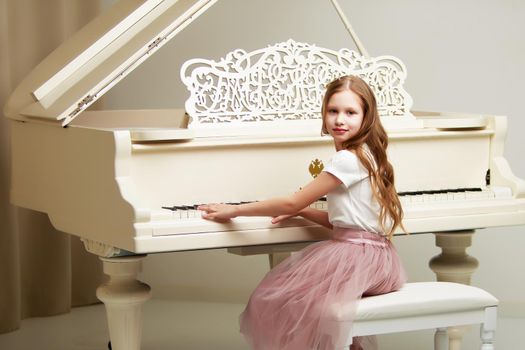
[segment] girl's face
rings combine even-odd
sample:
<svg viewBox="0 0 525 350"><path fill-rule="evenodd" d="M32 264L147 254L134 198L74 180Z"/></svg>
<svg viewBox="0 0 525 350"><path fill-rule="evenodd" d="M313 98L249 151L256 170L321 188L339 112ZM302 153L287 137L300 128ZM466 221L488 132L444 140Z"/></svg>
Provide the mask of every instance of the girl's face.
<svg viewBox="0 0 525 350"><path fill-rule="evenodd" d="M361 98L351 90L344 90L333 94L326 106L326 110L324 118L327 131L333 137L337 151L343 149L342 144L357 134L361 126L363 119L363 109L361 105Z"/></svg>

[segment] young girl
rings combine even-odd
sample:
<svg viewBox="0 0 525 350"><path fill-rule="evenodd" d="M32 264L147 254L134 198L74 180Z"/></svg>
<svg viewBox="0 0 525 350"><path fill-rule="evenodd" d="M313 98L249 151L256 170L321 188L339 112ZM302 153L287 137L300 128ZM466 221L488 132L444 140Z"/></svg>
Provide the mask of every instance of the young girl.
<svg viewBox="0 0 525 350"><path fill-rule="evenodd" d="M284 261L268 273L253 293L245 310L240 316L241 330L254 350L323 350L342 349L350 330L356 302L361 296L386 293L399 289L405 281L405 275L397 254L390 240L396 227L401 225L402 209L394 185L393 169L387 158L386 151L388 140L379 118L374 94L363 80L355 76L344 76L328 84L322 107L322 133L331 135L337 152L317 177L298 192L286 197L239 205L211 204L199 206L205 219L226 220L239 216L272 216L273 224L296 215L332 229L331 239L313 244ZM328 212L309 208L310 204L327 195ZM350 349L362 349L359 339L355 339Z"/></svg>

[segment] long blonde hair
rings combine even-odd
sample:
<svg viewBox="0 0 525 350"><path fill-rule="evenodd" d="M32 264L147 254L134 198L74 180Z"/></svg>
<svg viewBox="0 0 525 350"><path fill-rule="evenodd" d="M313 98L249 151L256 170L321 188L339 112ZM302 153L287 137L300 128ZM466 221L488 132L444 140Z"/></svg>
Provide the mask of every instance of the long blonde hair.
<svg viewBox="0 0 525 350"><path fill-rule="evenodd" d="M325 121L326 111L326 106L333 95L342 91L349 90L360 96L363 113L363 120L360 128L356 135L343 143L343 147L348 150L352 150L369 173L374 196L380 206L379 221L389 240L398 226L405 230L402 223L403 211L394 183L394 169L388 160L386 151L388 144L388 137L381 123L374 94L369 85L358 76L342 76L328 84L322 105L322 115L323 121L322 134L328 134ZM373 161L366 155L362 145L367 145L373 157ZM389 217L392 221L390 226Z"/></svg>

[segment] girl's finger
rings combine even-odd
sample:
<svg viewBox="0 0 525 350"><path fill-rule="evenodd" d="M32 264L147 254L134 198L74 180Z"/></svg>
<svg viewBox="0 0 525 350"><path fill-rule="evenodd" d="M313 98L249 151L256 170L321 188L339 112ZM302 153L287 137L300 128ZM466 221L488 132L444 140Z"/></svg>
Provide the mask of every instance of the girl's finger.
<svg viewBox="0 0 525 350"><path fill-rule="evenodd" d="M216 204L202 204L204 205L200 205L196 208L199 210L208 212L213 211L215 211Z"/></svg>
<svg viewBox="0 0 525 350"><path fill-rule="evenodd" d="M289 217L288 215L282 215L275 217L271 219L272 224L275 224L280 222Z"/></svg>
<svg viewBox="0 0 525 350"><path fill-rule="evenodd" d="M213 219L214 217L214 215L210 213L204 212L202 214L202 218L207 219Z"/></svg>

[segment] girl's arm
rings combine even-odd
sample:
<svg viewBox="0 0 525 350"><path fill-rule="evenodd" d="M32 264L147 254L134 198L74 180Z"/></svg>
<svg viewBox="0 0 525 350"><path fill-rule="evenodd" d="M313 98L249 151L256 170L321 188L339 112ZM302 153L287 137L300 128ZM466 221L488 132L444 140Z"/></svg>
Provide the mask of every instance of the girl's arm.
<svg viewBox="0 0 525 350"><path fill-rule="evenodd" d="M237 205L213 204L201 205L197 209L204 211L203 218L207 219L222 220L227 220L239 216L269 216L276 217L282 215L295 215L341 184L341 180L327 172L321 172L313 181L297 192L287 197L275 198L258 202Z"/></svg>
<svg viewBox="0 0 525 350"><path fill-rule="evenodd" d="M325 227L331 229L334 227L330 224L328 216L328 212L308 207L302 210L294 215L281 215L272 219L272 223L275 224L293 216L300 216L308 220Z"/></svg>

